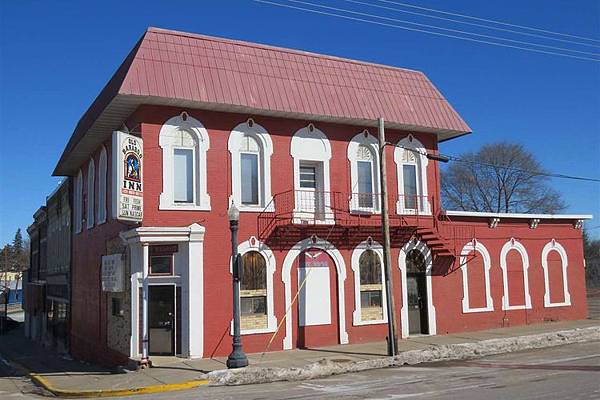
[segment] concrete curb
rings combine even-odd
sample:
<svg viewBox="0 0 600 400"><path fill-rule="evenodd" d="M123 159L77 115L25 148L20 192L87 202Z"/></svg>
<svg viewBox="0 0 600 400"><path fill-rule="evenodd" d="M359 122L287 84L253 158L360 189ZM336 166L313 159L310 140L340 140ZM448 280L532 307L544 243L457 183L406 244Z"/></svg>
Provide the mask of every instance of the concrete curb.
<svg viewBox="0 0 600 400"><path fill-rule="evenodd" d="M295 381L312 379L353 372L429 362L471 359L492 355L526 350L543 348L575 343L600 340L600 326L572 329L547 333L496 339L490 339L472 343L454 344L434 346L425 349L405 351L394 357L386 357L369 360L350 362L335 362L325 359L300 368L272 368L250 367L237 370L219 370L203 375L209 382L210 386L221 386L265 383L281 381Z"/></svg>
<svg viewBox="0 0 600 400"><path fill-rule="evenodd" d="M59 397L70 398L88 398L111 397L170 392L190 389L207 384L210 382L204 379L200 380L192 380L180 383L155 385L136 388L122 389L100 390L66 390L55 387L49 381L39 374L30 373L29 376L34 383L42 387L49 392Z"/></svg>

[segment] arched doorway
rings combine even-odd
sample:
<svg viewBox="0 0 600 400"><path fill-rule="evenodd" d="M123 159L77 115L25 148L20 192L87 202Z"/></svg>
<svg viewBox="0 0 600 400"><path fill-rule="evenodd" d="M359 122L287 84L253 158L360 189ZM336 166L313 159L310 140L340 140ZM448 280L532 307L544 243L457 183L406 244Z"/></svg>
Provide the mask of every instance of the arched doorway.
<svg viewBox="0 0 600 400"><path fill-rule="evenodd" d="M332 298L337 301L336 305L337 313L337 321L339 345L348 343L348 334L346 330L345 313L345 299L344 282L346 278L346 266L343 257L333 244L317 237L311 237L303 240L297 243L290 249L283 262L282 269L282 280L284 284L285 296L285 309L288 314L285 320L285 336L283 342L283 350L293 349L293 344L296 343L298 314L297 309L298 268L300 261L300 255L306 250L310 249L322 251L328 255L330 264L329 268L330 286L331 284L331 269L335 268L336 295Z"/></svg>
<svg viewBox="0 0 600 400"><path fill-rule="evenodd" d="M417 240L411 240L403 246L399 254L399 267L401 271L401 288L402 292L401 325L402 338L417 334L435 335L437 331L436 322L436 310L433 303L431 270L432 266L432 253L425 243Z"/></svg>
<svg viewBox="0 0 600 400"><path fill-rule="evenodd" d="M338 292L337 275L334 261L326 252L317 248L309 248L300 253L295 262L295 269L292 273L292 282L293 290L297 298L296 304L293 308L294 340L297 348L312 348L322 346L339 344Z"/></svg>

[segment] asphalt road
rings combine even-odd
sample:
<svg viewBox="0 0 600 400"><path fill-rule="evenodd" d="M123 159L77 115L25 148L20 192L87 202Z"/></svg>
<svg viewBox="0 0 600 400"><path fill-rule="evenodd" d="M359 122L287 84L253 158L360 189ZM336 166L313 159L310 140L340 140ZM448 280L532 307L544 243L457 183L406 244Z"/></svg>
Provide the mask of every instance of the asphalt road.
<svg viewBox="0 0 600 400"><path fill-rule="evenodd" d="M189 391L140 396L136 396L134 400L151 399L246 399L379 399L383 400L402 399L458 399L462 400L479 399L600 399L600 342L592 342L490 357L469 361L425 364L416 366L374 370L303 382L287 382L231 387L204 387Z"/></svg>

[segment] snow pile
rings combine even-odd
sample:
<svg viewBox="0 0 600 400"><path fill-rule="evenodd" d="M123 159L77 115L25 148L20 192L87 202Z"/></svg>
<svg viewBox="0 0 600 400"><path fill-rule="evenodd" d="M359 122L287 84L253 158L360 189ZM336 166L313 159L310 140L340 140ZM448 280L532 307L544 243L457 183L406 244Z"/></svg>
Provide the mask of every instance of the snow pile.
<svg viewBox="0 0 600 400"><path fill-rule="evenodd" d="M218 370L206 374L202 377L209 380L212 386L254 384L281 381L294 381L320 378L338 374L405 365L411 365L428 362L470 359L492 355L590 341L600 341L600 326L585 328L506 338L484 340L480 342L432 346L425 349L405 351L394 357L385 357L376 359L352 362L337 362L326 359L298 368L274 368L250 367L234 370Z"/></svg>

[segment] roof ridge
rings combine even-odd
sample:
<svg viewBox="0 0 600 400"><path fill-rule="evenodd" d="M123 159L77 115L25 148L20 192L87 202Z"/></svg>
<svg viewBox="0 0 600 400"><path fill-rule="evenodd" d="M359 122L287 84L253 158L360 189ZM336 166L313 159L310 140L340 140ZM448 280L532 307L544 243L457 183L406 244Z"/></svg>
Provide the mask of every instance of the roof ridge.
<svg viewBox="0 0 600 400"><path fill-rule="evenodd" d="M353 63L354 64L370 66L392 70L416 73L421 75L426 76L422 71L403 67L400 67L377 63L318 53L297 49L265 44L257 43L236 39L225 38L221 37L175 30L153 27L148 27L146 32L151 32L200 39L208 40L245 46L248 47L275 50L294 54L298 54L323 59Z"/></svg>

